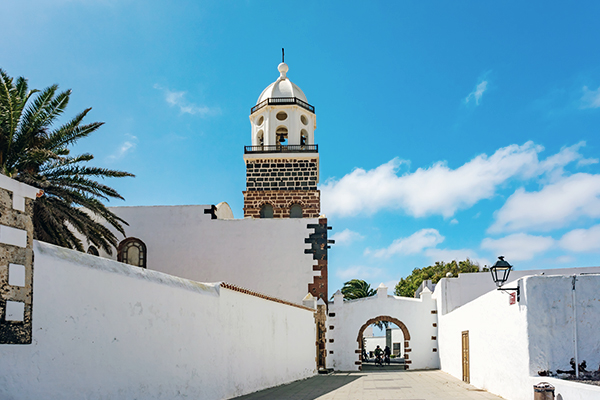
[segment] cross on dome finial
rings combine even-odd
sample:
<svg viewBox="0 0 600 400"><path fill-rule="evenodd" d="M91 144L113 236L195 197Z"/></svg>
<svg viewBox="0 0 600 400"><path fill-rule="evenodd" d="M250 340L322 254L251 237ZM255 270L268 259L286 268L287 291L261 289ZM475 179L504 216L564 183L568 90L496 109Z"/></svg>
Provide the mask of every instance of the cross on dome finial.
<svg viewBox="0 0 600 400"><path fill-rule="evenodd" d="M282 63L286 62L284 60L284 48L282 48Z"/></svg>

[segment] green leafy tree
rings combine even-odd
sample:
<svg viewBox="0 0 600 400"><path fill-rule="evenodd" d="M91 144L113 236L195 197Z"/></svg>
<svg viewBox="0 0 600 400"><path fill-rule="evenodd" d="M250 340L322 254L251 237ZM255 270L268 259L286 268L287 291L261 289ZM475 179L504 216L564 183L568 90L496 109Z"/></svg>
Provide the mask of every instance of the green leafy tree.
<svg viewBox="0 0 600 400"><path fill-rule="evenodd" d="M441 278L445 277L449 271L454 276L458 276L459 273L468 273L485 271L489 271L488 268L481 269L479 265L467 258L465 261L453 261L448 263L442 262L435 262L434 265L423 268L417 268L412 271L411 275L401 279L395 288L395 296L413 297L415 292L424 280L430 280L434 283L437 283Z"/></svg>
<svg viewBox="0 0 600 400"><path fill-rule="evenodd" d="M58 85L53 85L41 91L29 90L27 80L21 77L14 80L0 68L0 172L17 180L43 190L43 195L34 201L34 238L65 247L84 251L82 241L74 234L73 229L83 235L87 241L111 254L118 242L116 236L102 224L102 220L113 226L118 232L125 234L122 225L127 223L110 211L101 201L113 198L124 199L117 191L97 181L98 178L134 176L130 173L85 165L94 158L90 153L70 157L69 146L96 131L104 123L96 122L83 125L82 121L91 108L85 110L63 125L54 126L68 104L71 91L58 92Z"/></svg>

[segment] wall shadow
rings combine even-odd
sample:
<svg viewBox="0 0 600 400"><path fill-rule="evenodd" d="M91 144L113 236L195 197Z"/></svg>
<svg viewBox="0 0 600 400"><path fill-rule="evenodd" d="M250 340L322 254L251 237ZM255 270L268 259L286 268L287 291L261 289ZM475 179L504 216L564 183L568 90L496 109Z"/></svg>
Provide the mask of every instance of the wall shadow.
<svg viewBox="0 0 600 400"><path fill-rule="evenodd" d="M232 399L233 400L267 400L269 399L276 400L292 398L296 400L312 400L329 393L346 385L360 378L360 375L355 375L337 374L335 375L319 375L287 384L271 388Z"/></svg>

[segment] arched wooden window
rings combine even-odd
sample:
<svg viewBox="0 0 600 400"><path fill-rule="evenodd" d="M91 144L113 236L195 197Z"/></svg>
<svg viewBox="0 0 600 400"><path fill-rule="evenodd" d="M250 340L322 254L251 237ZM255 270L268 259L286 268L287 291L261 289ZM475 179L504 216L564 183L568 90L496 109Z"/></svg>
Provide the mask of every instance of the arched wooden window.
<svg viewBox="0 0 600 400"><path fill-rule="evenodd" d="M95 246L91 245L88 248L87 253L92 255L99 256L99 254L98 250Z"/></svg>
<svg viewBox="0 0 600 400"><path fill-rule="evenodd" d="M301 218L303 217L303 213L302 208L299 204L293 204L290 208L290 218Z"/></svg>
<svg viewBox="0 0 600 400"><path fill-rule="evenodd" d="M119 244L117 257L118 261L143 268L146 268L147 264L147 252L146 245L139 239L130 237L125 239Z"/></svg>
<svg viewBox="0 0 600 400"><path fill-rule="evenodd" d="M260 218L273 218L274 214L273 206L271 204L267 203L266 203L261 207L260 212Z"/></svg>

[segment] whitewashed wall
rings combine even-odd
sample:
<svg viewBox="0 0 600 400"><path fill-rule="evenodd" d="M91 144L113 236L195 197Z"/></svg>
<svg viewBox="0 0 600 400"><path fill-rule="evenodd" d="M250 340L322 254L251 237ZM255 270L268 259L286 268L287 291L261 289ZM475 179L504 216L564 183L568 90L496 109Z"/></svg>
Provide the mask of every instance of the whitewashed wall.
<svg viewBox="0 0 600 400"><path fill-rule="evenodd" d="M532 386L543 382L547 382L555 387L555 400L596 400L600 399L600 386L593 385L570 381L549 377L530 377L530 384ZM533 396L529 398L533 399Z"/></svg>
<svg viewBox="0 0 600 400"><path fill-rule="evenodd" d="M571 370L569 360L575 356L575 342L577 346L579 362L583 360L587 362L588 370L597 370L600 365L600 275L577 275L575 285L575 315L573 311L573 276L537 276L524 279L528 317L529 336L530 340L529 350L531 362L530 372L533 377L541 370ZM577 340L574 335L574 324L576 322Z"/></svg>
<svg viewBox="0 0 600 400"><path fill-rule="evenodd" d="M203 213L210 205L186 206L115 207L110 209L129 223L125 228L128 237L137 237L146 244L148 249L147 268L197 281L208 282L223 281L246 287L253 290L299 303L308 291L308 284L313 282L313 267L316 263L310 254L304 254L304 250L311 246L304 242L314 230L308 229L306 225L318 223L318 219L211 219L211 215ZM110 257L116 260L116 253ZM103 252L101 256L109 257Z"/></svg>
<svg viewBox="0 0 600 400"><path fill-rule="evenodd" d="M381 349L385 349L386 345L386 336L365 336L365 351L375 351L376 347L379 345ZM393 343L400 343L400 358L403 354L404 348L404 335L400 329L392 329L392 346L390 349L393 355Z"/></svg>
<svg viewBox="0 0 600 400"><path fill-rule="evenodd" d="M494 290L447 314L438 316L440 369L462 380L462 331L469 331L470 361L470 384L512 400L532 400L533 392L530 384L526 305L509 305L509 297L507 293ZM528 389L529 393L523 392Z"/></svg>
<svg viewBox="0 0 600 400"><path fill-rule="evenodd" d="M176 398L225 399L310 376L315 373L315 334L314 315L312 311L267 300L210 284L203 284L146 270L34 241L35 260L34 279L33 345L0 345L0 398L4 400L20 399L172 399Z"/></svg>
<svg viewBox="0 0 600 400"><path fill-rule="evenodd" d="M519 303L510 306L508 293L494 290L444 315L439 316L439 340L441 369L460 379L462 375L461 332L469 330L470 364L470 384L512 400L529 400L533 398L533 384L549 380L536 375L539 370L551 369L555 373L557 368L570 370L569 361L574 355L572 300L572 277L539 275L520 279L521 299ZM600 275L577 275L576 300L579 360L586 360L590 369L597 369L600 362L600 337L597 332L600 327ZM568 385L558 381L565 392L564 399L597 399L598 391L590 390L583 384ZM515 287L518 282L512 282L504 286Z"/></svg>
<svg viewBox="0 0 600 400"><path fill-rule="evenodd" d="M440 304L442 314L448 313L496 288L491 276L490 272L482 272L478 273L464 273L455 278L444 278L437 283L435 290L437 296L444 300ZM593 273L600 273L600 267L586 267L582 268L539 269L533 270L513 270L510 274L510 280L516 280L525 276L538 275L557 275L570 274Z"/></svg>
<svg viewBox="0 0 600 400"><path fill-rule="evenodd" d="M432 369L439 368L439 361L437 349L438 341L431 338L437 336L437 328L433 326L437 321L437 315L431 313L436 311L436 303L430 291L424 291L419 299L410 298L387 295L387 287L384 292L380 286L377 296L343 302L343 297L335 296L334 302L329 304L329 315L327 323L328 352L334 351L327 355L327 367L344 371L358 370L358 354L354 352L360 348L357 339L360 329L369 319L381 316L389 316L400 320L407 328L410 334L410 340L409 365L410 369ZM333 339L333 343L329 343L329 339Z"/></svg>

